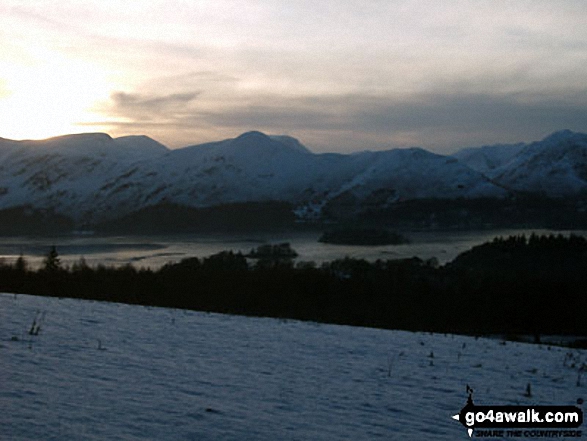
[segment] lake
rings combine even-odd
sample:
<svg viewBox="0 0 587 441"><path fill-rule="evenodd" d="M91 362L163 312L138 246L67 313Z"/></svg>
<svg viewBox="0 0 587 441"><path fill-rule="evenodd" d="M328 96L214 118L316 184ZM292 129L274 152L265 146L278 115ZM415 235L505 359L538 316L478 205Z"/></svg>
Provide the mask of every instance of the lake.
<svg viewBox="0 0 587 441"><path fill-rule="evenodd" d="M89 265L117 265L132 264L137 267L148 267L155 269L169 262L176 262L189 257L205 257L224 250L240 251L245 253L262 244L289 242L294 250L299 253L298 261L314 261L318 263L345 257L362 258L369 260L409 258L414 256L424 259L436 257L441 264L448 262L464 251L498 236L505 236L517 234L562 234L569 235L570 231L535 229L519 230L509 229L504 230L462 231L441 232L435 231L401 232L412 242L408 244L377 246L350 246L318 243L320 232L295 232L274 234L252 233L237 235L218 234L214 235L136 236L102 236L86 235L50 237L0 237L0 258L7 262L13 262L22 254L33 267L39 267L51 245L56 245L63 264L70 265L83 257ZM574 231L574 234L586 236L587 231Z"/></svg>

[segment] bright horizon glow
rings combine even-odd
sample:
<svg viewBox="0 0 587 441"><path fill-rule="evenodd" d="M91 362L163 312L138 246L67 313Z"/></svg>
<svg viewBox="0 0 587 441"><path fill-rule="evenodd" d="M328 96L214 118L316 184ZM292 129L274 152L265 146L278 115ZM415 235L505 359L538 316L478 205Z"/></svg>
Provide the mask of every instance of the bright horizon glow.
<svg viewBox="0 0 587 441"><path fill-rule="evenodd" d="M52 2L4 0L0 7L0 138L35 139L72 133L105 131L113 136L145 134L173 148L236 136L250 130L294 136L315 151L348 151L420 146L440 153L471 145L536 140L560 128L587 132L587 86L584 79L587 68L587 4L581 0L514 0L456 0L434 3L422 0L372 1L367 4L355 0L314 2L303 0L284 4L275 0L235 1L139 0L124 4L113 0L59 0Z"/></svg>
<svg viewBox="0 0 587 441"><path fill-rule="evenodd" d="M35 62L28 65L4 68L8 74L4 81L4 95L0 101L0 127L2 127L2 137L16 139L41 139L76 132L89 131L79 126L79 122L95 120L97 116L88 110L97 98L108 92L108 85L104 78L104 73L89 63L84 63L65 57L53 52L39 50L35 55Z"/></svg>

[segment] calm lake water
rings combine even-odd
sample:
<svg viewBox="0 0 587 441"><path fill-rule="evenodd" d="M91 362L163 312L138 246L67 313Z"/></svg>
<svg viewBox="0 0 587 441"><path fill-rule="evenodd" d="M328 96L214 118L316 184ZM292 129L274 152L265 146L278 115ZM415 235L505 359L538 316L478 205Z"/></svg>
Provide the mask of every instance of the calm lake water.
<svg viewBox="0 0 587 441"><path fill-rule="evenodd" d="M401 245L371 246L350 246L318 243L319 232L300 232L276 234L253 233L240 235L192 235L170 236L68 236L36 238L32 237L0 237L0 258L7 262L13 262L22 254L33 267L41 265L44 257L52 244L56 246L63 264L70 265L83 257L89 265L122 265L130 263L137 267L148 267L155 269L169 262L176 262L189 257L205 257L224 250L248 252L261 244L289 242L299 255L297 261L314 261L319 263L345 257L363 258L368 260L408 258L415 256L425 259L436 257L441 264L448 262L464 251L498 236L505 236L517 234L570 234L570 231L536 229L516 230L498 230L437 232L409 232L403 233L412 243ZM572 231L573 234L587 236L587 231Z"/></svg>

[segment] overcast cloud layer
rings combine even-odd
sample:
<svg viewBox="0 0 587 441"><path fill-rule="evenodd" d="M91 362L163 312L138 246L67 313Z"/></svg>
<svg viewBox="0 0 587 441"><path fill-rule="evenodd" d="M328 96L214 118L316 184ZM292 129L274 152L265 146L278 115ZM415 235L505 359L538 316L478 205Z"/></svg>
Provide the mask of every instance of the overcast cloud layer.
<svg viewBox="0 0 587 441"><path fill-rule="evenodd" d="M587 26L587 4L584 0L530 1L477 0L432 2L411 0L397 1L229 1L63 1L41 2L2 0L0 14L0 136L21 138L59 135L67 131L105 131L114 135L147 134L170 146L176 147L235 136L248 129L295 136L315 151L348 151L418 145L444 153L462 146L534 140L562 127L587 132Z"/></svg>

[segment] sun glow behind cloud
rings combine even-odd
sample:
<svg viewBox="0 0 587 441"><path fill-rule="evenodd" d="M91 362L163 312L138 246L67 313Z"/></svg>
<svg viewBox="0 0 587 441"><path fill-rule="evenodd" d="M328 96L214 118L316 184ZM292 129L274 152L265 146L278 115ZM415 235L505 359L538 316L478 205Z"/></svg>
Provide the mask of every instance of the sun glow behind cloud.
<svg viewBox="0 0 587 441"><path fill-rule="evenodd" d="M532 140L558 129L587 130L587 88L583 79L587 68L587 28L583 25L587 4L582 0L450 0L442 3L419 0L378 1L338 0L281 2L276 0L235 1L137 0L132 2L76 0L41 1L5 0L0 4L0 137L35 138L81 131L106 131L115 136L146 133L173 148L228 137L253 129L296 136L316 150L343 151L418 145L439 151L476 143Z"/></svg>
<svg viewBox="0 0 587 441"><path fill-rule="evenodd" d="M33 61L26 63L1 63L4 76L4 95L0 102L0 127L2 127L2 136L15 139L37 139L88 130L78 124L99 118L89 110L95 101L106 95L109 89L105 74L97 65L72 59L51 51L39 48L33 51Z"/></svg>

